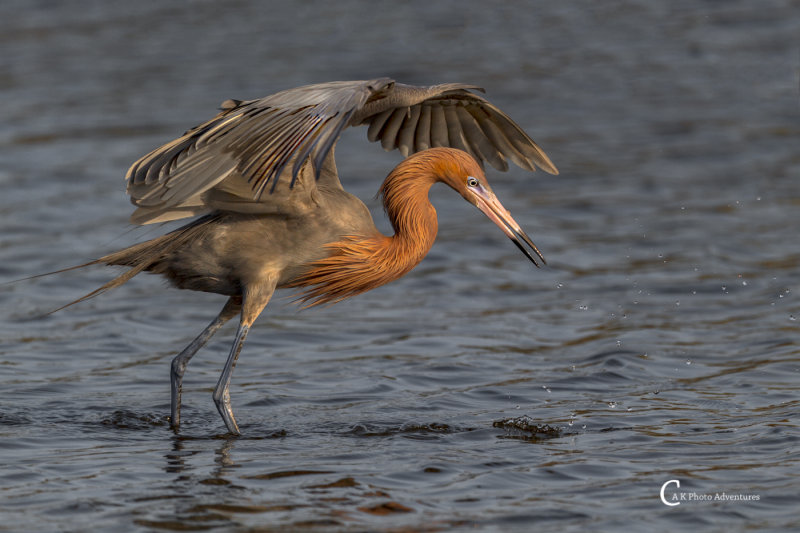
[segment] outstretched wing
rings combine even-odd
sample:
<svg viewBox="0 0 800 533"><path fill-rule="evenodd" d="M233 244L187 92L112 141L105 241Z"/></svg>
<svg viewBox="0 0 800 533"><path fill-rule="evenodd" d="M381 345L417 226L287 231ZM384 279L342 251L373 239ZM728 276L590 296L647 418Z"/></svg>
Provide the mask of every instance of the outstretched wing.
<svg viewBox="0 0 800 533"><path fill-rule="evenodd" d="M467 89L484 90L478 87L460 84L445 84L426 87L418 87L396 84L386 98L369 103L354 118L361 124L368 124L368 140L379 141L385 150L399 149L404 156L433 147L452 147L468 152L480 163L489 162L494 168L504 171L508 169L507 158L526 170L534 171L537 166L552 174L558 174L558 170L539 146L513 121L499 109L482 97L471 92Z"/></svg>
<svg viewBox="0 0 800 533"><path fill-rule="evenodd" d="M313 173L318 177L326 157L355 110L363 108L369 99L380 97L392 81L387 78L368 81L336 82L300 87L252 101L227 100L216 117L188 131L182 136L147 154L131 166L126 176L128 193L138 209L131 217L133 222L143 224L181 218L219 208L235 211L264 213L297 211L309 202L314 179L305 179L312 171L304 166L310 155L314 165ZM288 167L292 178L277 191L281 176ZM301 191L288 192L299 178L304 182Z"/></svg>
<svg viewBox="0 0 800 533"><path fill-rule="evenodd" d="M368 138L380 141L385 149L399 148L404 155L435 146L449 146L467 151L480 162L487 161L497 168L506 170L506 157L525 169L534 170L534 163L550 173L558 172L539 147L505 114L481 97L468 91L477 87L461 84L447 84L425 87L402 86L387 77L374 80L326 83L295 88L256 100L224 102L218 115L143 157L131 166L126 176L128 193L137 209L130 219L135 223L144 224L193 216L216 209L249 213L298 213L312 206L311 195L319 180L330 180L332 185L338 186L332 149L345 126L369 124Z"/></svg>

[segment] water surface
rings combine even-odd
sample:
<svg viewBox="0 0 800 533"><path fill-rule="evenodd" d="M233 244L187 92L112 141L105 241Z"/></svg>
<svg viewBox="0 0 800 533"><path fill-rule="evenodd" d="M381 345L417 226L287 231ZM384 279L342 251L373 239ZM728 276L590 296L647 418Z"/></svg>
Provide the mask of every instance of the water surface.
<svg viewBox="0 0 800 533"><path fill-rule="evenodd" d="M354 2L266 7L266 3L197 1L173 7L147 2L35 2L8 0L0 8L0 82L5 118L0 124L0 280L8 281L77 264L167 229L131 227L122 178L131 161L210 116L224 98L253 98L305 83L389 75L405 83L468 82L487 87L489 99L516 119L548 153L562 173L489 172L494 190L543 251L549 266L537 271L483 216L442 186L431 193L439 213L440 237L426 260L403 280L329 308L300 313L286 294L279 294L252 330L233 378L232 400L244 436L227 436L210 397L234 333L227 327L191 362L184 384L183 426L177 436L169 428L169 361L222 308L224 297L173 290L151 275L58 314L37 317L98 287L115 273L100 267L2 286L0 333L0 531L306 530L563 530L791 529L798 526L800 327L800 174L798 97L800 13L793 2L517 2L492 7L480 2L410 2L379 9ZM349 130L336 151L346 187L367 202L383 230L390 230L373 195L399 157L365 141L365 131ZM663 504L658 492L671 479L664 496L696 494L676 507ZM722 493L746 498L699 500Z"/></svg>

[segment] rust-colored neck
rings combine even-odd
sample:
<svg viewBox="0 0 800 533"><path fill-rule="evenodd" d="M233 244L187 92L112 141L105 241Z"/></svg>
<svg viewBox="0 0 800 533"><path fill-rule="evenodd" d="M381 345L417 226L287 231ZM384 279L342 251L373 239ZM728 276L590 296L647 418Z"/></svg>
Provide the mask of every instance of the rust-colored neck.
<svg viewBox="0 0 800 533"><path fill-rule="evenodd" d="M330 244L331 255L314 263L308 273L291 284L297 287L309 287L300 299L310 306L327 303L332 303L388 283L406 274L421 261L433 245L438 227L436 212L428 198L429 189L435 182L443 180L438 160L434 157L412 157L399 164L387 177L380 190L386 212L395 233L391 238L379 233L363 236L346 236L340 241Z"/></svg>
<svg viewBox="0 0 800 533"><path fill-rule="evenodd" d="M395 233L388 241L385 257L403 272L397 276L405 274L420 262L431 248L437 235L438 225L436 212L428 197L430 187L439 180L435 172L426 162L416 159L411 161L407 160L396 167L385 180L380 190L386 212Z"/></svg>

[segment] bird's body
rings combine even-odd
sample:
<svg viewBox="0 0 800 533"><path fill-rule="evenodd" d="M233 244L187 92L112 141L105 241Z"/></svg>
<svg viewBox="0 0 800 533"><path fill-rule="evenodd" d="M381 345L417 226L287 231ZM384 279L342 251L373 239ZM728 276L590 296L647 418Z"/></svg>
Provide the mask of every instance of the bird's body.
<svg viewBox="0 0 800 533"><path fill-rule="evenodd" d="M167 235L141 244L142 249L130 248L130 253L121 253L121 257L105 261L110 264L136 266L143 249L147 248L147 258L156 258L145 270L163 275L179 288L233 296L241 293L243 287L268 273L276 277L276 288L287 288L308 269L308 265L327 256L326 246L339 240L343 235L371 235L377 231L366 207L360 200L352 196L349 200L356 209L345 211L351 215L347 221L340 220L330 208L321 208L302 216L278 215L255 215L226 212L206 215ZM248 246L241 246L244 239Z"/></svg>
<svg viewBox="0 0 800 533"><path fill-rule="evenodd" d="M551 173L557 172L546 156L514 122L487 101L467 91L473 86L451 84L429 87L402 86L386 78L359 82L338 82L301 87L249 102L225 101L220 115L138 160L128 172L128 192L137 208L131 219L140 224L200 216L174 232L105 256L89 264L123 265L131 269L78 301L122 284L143 270L163 275L179 288L222 294L230 298L220 314L172 363L172 426L179 426L181 383L188 361L226 321L239 314L241 324L213 397L230 433L239 434L230 404L229 387L231 373L250 327L278 288L297 289L306 305L335 302L395 280L418 264L433 244L437 230L436 212L428 199L428 190L439 181L450 186L494 221L534 263L541 254L492 193L478 161L488 161L503 170L506 157L533 171L535 163ZM394 234L386 237L377 229L365 204L341 188L332 149L343 127L369 123L368 136L388 149L398 147L407 157L388 176L380 190Z"/></svg>

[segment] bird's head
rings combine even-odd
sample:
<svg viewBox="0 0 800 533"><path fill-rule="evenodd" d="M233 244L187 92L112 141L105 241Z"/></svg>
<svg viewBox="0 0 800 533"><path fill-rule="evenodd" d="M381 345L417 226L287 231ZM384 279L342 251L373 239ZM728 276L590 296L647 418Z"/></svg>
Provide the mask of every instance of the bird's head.
<svg viewBox="0 0 800 533"><path fill-rule="evenodd" d="M489 185L483 170L473 157L461 150L449 148L434 148L425 151L433 160L434 171L439 181L445 183L455 190L470 203L474 205L499 227L530 260L538 267L537 257L544 264L544 257L535 245L500 202Z"/></svg>

